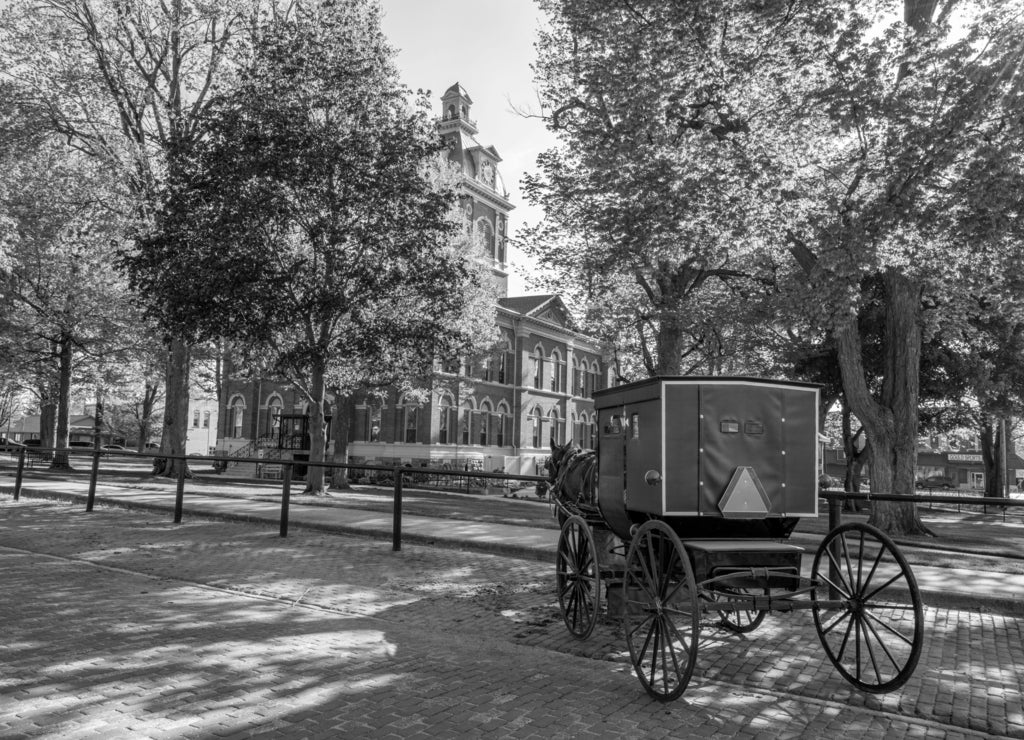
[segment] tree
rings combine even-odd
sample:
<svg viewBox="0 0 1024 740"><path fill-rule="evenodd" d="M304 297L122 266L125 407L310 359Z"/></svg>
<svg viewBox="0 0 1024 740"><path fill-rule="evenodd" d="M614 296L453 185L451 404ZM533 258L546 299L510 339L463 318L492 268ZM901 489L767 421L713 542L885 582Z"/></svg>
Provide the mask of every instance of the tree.
<svg viewBox="0 0 1024 740"><path fill-rule="evenodd" d="M20 336L22 357L36 357L35 384L40 400L42 444L66 448L69 441L70 396L76 372L80 378L90 352L110 352L133 334L126 282L117 278L110 242L118 240L124 228L117 206L120 195L109 174L97 162L49 138L21 148L0 145L0 213L14 225L14 235L9 239L6 264L0 270L0 300L7 315L6 329ZM53 458L53 467L68 467L67 454L59 453Z"/></svg>
<svg viewBox="0 0 1024 740"><path fill-rule="evenodd" d="M559 137L560 146L538 157L540 173L526 178L526 197L545 208L546 222L528 231L524 241L543 265L582 284L603 303L623 295L616 331L631 330L648 374L675 375L694 366L713 374L729 368L726 333L744 334L750 327L736 327L737 308L756 288L741 281L755 271L754 258L779 221L775 201L750 194L784 186L765 145L791 135L779 115L793 86L784 79L807 49L805 36L824 20L811 10L814 3L767 3L759 10L744 2L667 3L582 0L544 0L551 28L541 33L535 67L548 125ZM634 289L624 292L623 275L631 279Z"/></svg>
<svg viewBox="0 0 1024 740"><path fill-rule="evenodd" d="M195 338L222 336L247 346L306 396L309 408L312 461L324 460L328 388L341 395L371 382L426 373L433 359L463 352L483 327L493 322L493 308L472 312L486 292L480 266L469 257L464 224L457 218L455 176L442 163L441 144L423 101L411 108L381 31L377 4L370 2L299 3L291 16L271 19L259 29L251 60L235 88L215 98L204 121L204 136L195 143L152 232L131 264L140 290L160 297L162 323ZM306 489L323 492L323 468L311 466Z"/></svg>
<svg viewBox="0 0 1024 740"><path fill-rule="evenodd" d="M6 81L18 107L36 116L73 147L117 170L133 197L131 213L143 231L159 205L161 185L199 133L198 123L216 86L230 73L232 55L244 53L246 24L260 11L260 3L243 0L227 0L213 4L195 0L132 0L116 3L102 3L91 0L15 0L0 14L0 80ZM180 337L167 334L166 393L167 397L162 452L183 454L187 430L190 348ZM166 466L167 474L174 474L176 465Z"/></svg>
<svg viewBox="0 0 1024 740"><path fill-rule="evenodd" d="M871 477L873 490L908 494L914 491L922 343L964 291L1002 291L1019 283L1022 157L1019 146L1021 131L1021 60L1024 23L1010 3L964 4L978 14L964 16L963 36L955 38L949 17L956 3L906 1L903 20L886 19L884 4L863 3L851 12L830 47L823 50L819 93L821 118L809 118L807 128L818 152L801 190L820 207L805 203L809 217L789 233L793 250L819 297L816 313L835 336L846 399L864 427L872 450ZM881 373L876 378L868 364L857 318L866 300L876 301L884 318L881 323ZM924 532L913 505L875 502L870 521L893 533ZM860 288L867 276L876 281L877 291L867 297Z"/></svg>

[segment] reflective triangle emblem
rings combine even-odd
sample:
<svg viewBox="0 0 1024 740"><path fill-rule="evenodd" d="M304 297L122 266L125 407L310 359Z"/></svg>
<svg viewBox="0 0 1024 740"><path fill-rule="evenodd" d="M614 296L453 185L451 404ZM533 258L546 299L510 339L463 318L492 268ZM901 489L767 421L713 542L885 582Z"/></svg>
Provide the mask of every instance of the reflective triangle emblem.
<svg viewBox="0 0 1024 740"><path fill-rule="evenodd" d="M771 504L753 468L741 466L737 467L719 503L719 507L724 517L743 518L765 518L771 509Z"/></svg>

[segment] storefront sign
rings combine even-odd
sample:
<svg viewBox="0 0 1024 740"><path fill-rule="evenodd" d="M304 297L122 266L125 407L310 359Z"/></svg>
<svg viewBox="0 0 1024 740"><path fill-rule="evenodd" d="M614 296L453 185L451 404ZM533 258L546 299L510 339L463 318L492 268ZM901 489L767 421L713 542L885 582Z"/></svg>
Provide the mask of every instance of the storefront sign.
<svg viewBox="0 0 1024 740"><path fill-rule="evenodd" d="M978 454L952 453L947 453L947 462L954 462L977 463L983 463L984 461L982 455Z"/></svg>

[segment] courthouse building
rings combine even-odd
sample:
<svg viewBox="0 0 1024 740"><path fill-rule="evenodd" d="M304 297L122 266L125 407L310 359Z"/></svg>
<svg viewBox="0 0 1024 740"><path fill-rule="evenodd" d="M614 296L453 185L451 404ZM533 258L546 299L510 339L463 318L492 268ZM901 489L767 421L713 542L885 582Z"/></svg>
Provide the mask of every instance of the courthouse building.
<svg viewBox="0 0 1024 740"><path fill-rule="evenodd" d="M461 205L471 226L486 243L495 287L495 318L500 341L490 356L435 363L429 389L415 395L391 394L332 400L345 405L338 417L347 419L346 429L330 429L330 452L339 433L347 438L349 462L443 466L533 474L549 453L549 439L564 442L571 438L583 447L593 446L596 421L591 395L608 384L608 372L600 344L576 329L561 298L556 295L508 296L507 221L513 208L499 170L501 159L495 146L479 144L477 127L471 116L472 99L458 83L444 92L438 130L449 146L449 158L463 169ZM256 382L228 377L222 397L225 405L217 446L221 452L249 456L301 458L308 445L306 407L296 390L267 378Z"/></svg>

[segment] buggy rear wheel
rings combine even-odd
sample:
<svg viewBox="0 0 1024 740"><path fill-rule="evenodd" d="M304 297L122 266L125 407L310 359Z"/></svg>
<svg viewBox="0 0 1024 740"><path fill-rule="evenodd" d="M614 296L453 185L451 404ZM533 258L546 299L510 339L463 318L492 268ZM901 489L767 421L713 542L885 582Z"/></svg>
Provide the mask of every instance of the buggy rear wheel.
<svg viewBox="0 0 1024 740"><path fill-rule="evenodd" d="M836 528L825 537L816 553L812 568L812 577L818 586L812 594L814 620L819 638L829 658L845 679L867 693L884 693L900 687L911 677L919 659L923 642L923 608L918 585L906 560L890 538L875 527L860 523L849 523ZM823 604L817 591L827 587L830 592L830 601Z"/></svg>
<svg viewBox="0 0 1024 740"><path fill-rule="evenodd" d="M675 700L683 693L691 677L696 661L699 627L699 614L695 579L689 559L679 538L669 526L660 520L651 520L643 524L632 539L628 552L624 577L624 626L631 659L636 675L649 695L661 701Z"/></svg>
<svg viewBox="0 0 1024 740"><path fill-rule="evenodd" d="M600 576L596 545L590 528L580 516L570 516L563 523L558 541L556 569L556 582L560 609L567 629L577 639L584 640L590 636L596 623L600 605Z"/></svg>
<svg viewBox="0 0 1024 740"><path fill-rule="evenodd" d="M763 622L767 614L767 610L747 609L740 609L729 611L719 611L720 621L720 627L735 633L748 633L757 629ZM715 593L716 599L724 597L728 598L732 595L749 595L750 591L744 588L722 589Z"/></svg>

